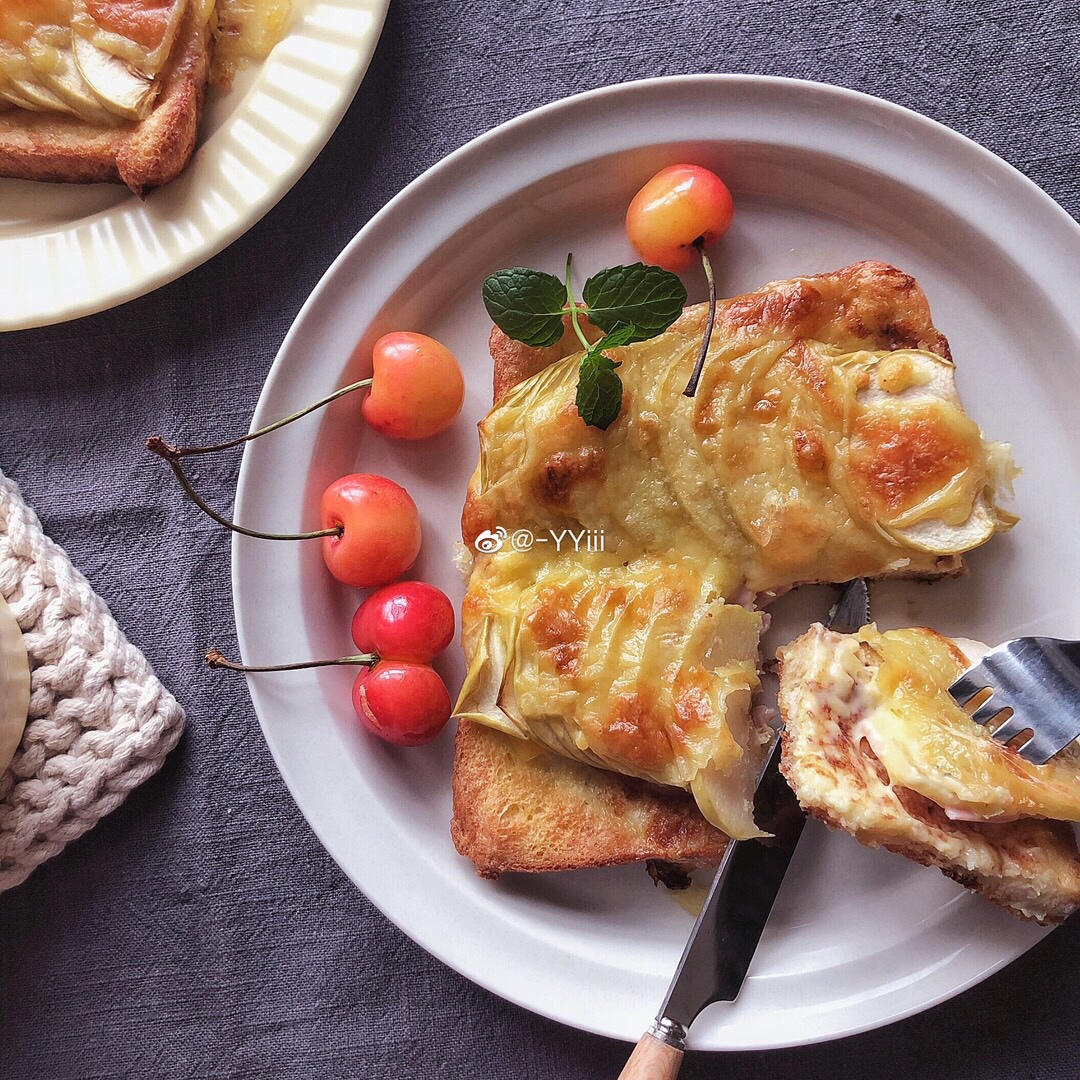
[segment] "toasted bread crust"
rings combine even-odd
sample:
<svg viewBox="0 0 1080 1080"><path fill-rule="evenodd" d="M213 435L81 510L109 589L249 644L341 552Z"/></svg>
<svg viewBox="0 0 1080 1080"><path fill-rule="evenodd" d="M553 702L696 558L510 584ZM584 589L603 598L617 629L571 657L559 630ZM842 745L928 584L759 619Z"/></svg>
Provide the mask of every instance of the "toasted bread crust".
<svg viewBox="0 0 1080 1080"><path fill-rule="evenodd" d="M604 771L532 747L515 738L465 720L458 727L453 785L454 811L450 832L460 853L473 861L480 875L491 879L506 871L539 872L606 866L655 858L691 865L718 863L729 839L703 819L690 796L677 788L665 788Z"/></svg>
<svg viewBox="0 0 1080 1080"><path fill-rule="evenodd" d="M886 848L922 865L937 867L947 876L1020 917L1043 924L1060 923L1080 907L1080 852L1071 826L1064 822L1029 819L1000 823L951 820L940 807L912 791L894 786L871 748L852 739L850 718L837 712L831 703L834 697L809 658L811 651L802 644L816 637L840 637L818 626L780 652L780 710L783 721L781 770L807 812L830 827L845 830L866 846Z"/></svg>
<svg viewBox="0 0 1080 1080"><path fill-rule="evenodd" d="M474 860L481 876L494 877L505 871L548 871L652 860L702 864L719 861L728 839L703 819L691 797L677 788L662 789L546 753L530 757L515 752L513 737L465 721L459 724L454 768L452 837L460 853ZM864 338L869 349L922 348L950 358L949 344L932 323L925 295L911 276L881 262L864 262L824 275L770 285L720 306L716 325L727 332L751 325L778 325L797 318L811 335L833 323ZM581 348L569 325L561 341L547 348L530 347L509 338L496 326L488 344L494 361L493 398L495 405L520 382ZM463 511L462 526L466 538L486 526L471 491ZM963 570L959 557L948 556L939 559L939 575L955 575ZM701 320L701 310L688 308L682 319ZM588 326L590 340L600 335Z"/></svg>
<svg viewBox="0 0 1080 1080"><path fill-rule="evenodd" d="M68 115L11 108L0 113L0 176L31 180L77 183L113 182L126 184L139 197L173 179L184 169L194 150L209 70L211 39L211 27L197 22L194 5L190 5L179 30L171 58L164 74L161 92L150 115L141 122L126 121L113 128L102 128Z"/></svg>

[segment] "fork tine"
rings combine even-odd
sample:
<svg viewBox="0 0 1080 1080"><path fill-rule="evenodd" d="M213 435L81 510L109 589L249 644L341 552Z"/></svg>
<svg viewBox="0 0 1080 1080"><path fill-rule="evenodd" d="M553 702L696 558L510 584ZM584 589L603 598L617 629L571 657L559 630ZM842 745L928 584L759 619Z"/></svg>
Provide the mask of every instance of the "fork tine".
<svg viewBox="0 0 1080 1080"><path fill-rule="evenodd" d="M971 715L971 719L976 723L981 725L985 725L1002 711L1004 707L999 702L995 703L991 698L974 711Z"/></svg>
<svg viewBox="0 0 1080 1080"><path fill-rule="evenodd" d="M1041 733L1037 724L1033 729L1034 734L1018 751L1023 758L1035 765L1043 765L1050 761L1068 742L1058 746L1054 740Z"/></svg>
<svg viewBox="0 0 1080 1080"><path fill-rule="evenodd" d="M977 665L957 679L949 688L950 694L958 704L964 705L986 687L986 682L981 669L981 665Z"/></svg>
<svg viewBox="0 0 1080 1080"><path fill-rule="evenodd" d="M1034 764L1045 764L1076 739L1070 728L1053 728L1048 725L1032 723L1033 736L1019 751L1024 758Z"/></svg>
<svg viewBox="0 0 1080 1080"><path fill-rule="evenodd" d="M1020 712L1014 711L1012 715L993 731L993 738L1002 743L1007 743L1026 730L1034 730L1034 726L1026 720Z"/></svg>
<svg viewBox="0 0 1080 1080"><path fill-rule="evenodd" d="M1039 765L1045 764L1067 747L1080 741L1080 642L1046 637L1022 637L1004 643L986 654L981 661L957 679L950 688L951 695L977 724L990 725L988 732L1000 744L1009 745L1027 761Z"/></svg>

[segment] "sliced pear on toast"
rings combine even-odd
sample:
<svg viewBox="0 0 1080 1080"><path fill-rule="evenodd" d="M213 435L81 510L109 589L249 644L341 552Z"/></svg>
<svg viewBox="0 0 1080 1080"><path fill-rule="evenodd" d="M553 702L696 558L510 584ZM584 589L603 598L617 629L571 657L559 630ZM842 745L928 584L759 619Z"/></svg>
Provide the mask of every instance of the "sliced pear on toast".
<svg viewBox="0 0 1080 1080"><path fill-rule="evenodd" d="M886 530L907 547L939 555L963 554L985 543L999 528L999 517L985 495L980 495L967 519L958 526L939 519L929 519L906 528L891 528L885 526Z"/></svg>
<svg viewBox="0 0 1080 1080"><path fill-rule="evenodd" d="M75 61L70 31L48 28L29 40L23 48L31 69L30 75L19 83L19 89L28 94L34 94L44 90L58 98L69 111L90 122L107 124L115 122L115 116L92 91L83 78Z"/></svg>
<svg viewBox="0 0 1080 1080"><path fill-rule="evenodd" d="M133 119L142 119L150 110L156 95L154 80L136 70L120 58L99 48L87 38L76 35L73 39L73 57L79 73L91 91L109 111Z"/></svg>
<svg viewBox="0 0 1080 1080"><path fill-rule="evenodd" d="M65 101L42 83L29 57L16 47L0 43L0 67L4 73L0 77L0 97L30 111L48 111L71 112Z"/></svg>
<svg viewBox="0 0 1080 1080"><path fill-rule="evenodd" d="M854 420L853 446L857 454L860 438L870 463L864 473L873 492L877 526L903 546L938 555L962 554L986 542L995 532L1012 527L1016 519L996 506L995 496L1008 490L1017 472L1008 445L984 441L976 424L964 412L956 385L954 365L942 356L923 350L900 350L876 354L854 354L851 361L866 364L866 386L856 395L860 413ZM927 481L920 494L919 480ZM979 446L982 454L970 453Z"/></svg>
<svg viewBox="0 0 1080 1080"><path fill-rule="evenodd" d="M26 93L19 83L8 78L0 77L0 99L12 105L32 112L43 111L67 111L63 102L47 91L47 103L43 103L40 95Z"/></svg>

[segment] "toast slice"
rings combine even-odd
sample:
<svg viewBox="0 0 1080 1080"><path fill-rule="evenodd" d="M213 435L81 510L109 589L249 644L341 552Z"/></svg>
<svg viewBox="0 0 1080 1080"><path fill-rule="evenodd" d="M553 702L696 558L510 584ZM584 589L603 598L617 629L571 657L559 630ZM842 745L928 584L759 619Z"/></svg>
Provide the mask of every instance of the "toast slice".
<svg viewBox="0 0 1080 1080"><path fill-rule="evenodd" d="M494 879L504 872L545 872L599 867L654 860L694 866L719 863L729 838L706 821L687 792L624 776L571 760L475 722L463 720L458 723L455 748L451 834L459 853L473 861L480 876ZM489 343L493 363L493 402L497 404L520 383L575 350L578 340L568 326L562 340L549 348L526 347L494 328ZM592 328L585 329L591 341L601 336Z"/></svg>
<svg viewBox="0 0 1080 1080"><path fill-rule="evenodd" d="M30 180L81 183L109 182L126 184L138 197L172 180L185 168L194 150L210 67L212 5L190 2L180 24L166 65L160 76L161 90L150 113L143 120L124 120L111 127L96 124L70 114L10 107L0 111L0 176Z"/></svg>
<svg viewBox="0 0 1080 1080"><path fill-rule="evenodd" d="M1080 803L1080 759L1049 766L1029 766L963 715L947 695L947 684L969 664L971 644L950 642L929 630L895 631L882 636L871 626L856 635L840 635L818 625L778 653L781 671L779 705L784 724L781 770L806 811L832 828L845 830L868 847L884 847L923 865L937 867L947 876L1020 917L1044 924L1060 923L1080 907L1080 853L1072 826L1066 821L1015 815L1027 809L1075 814ZM972 810L995 811L1002 820L980 819ZM932 651L907 648L921 636ZM927 656L942 672L935 681Z"/></svg>
<svg viewBox="0 0 1080 1080"><path fill-rule="evenodd" d="M541 871L608 865L652 859L694 863L715 862L725 849L726 837L703 818L689 795L680 789L636 780L535 748L521 753L522 739L464 720L459 721L453 783L454 808L452 834L459 851L472 859L483 877L507 871ZM843 350L925 350L948 360L948 343L932 324L925 297L912 277L882 263L863 263L818 277L779 282L720 305L714 339L742 339L773 334L798 341L803 336ZM491 335L496 405L523 382L578 350L576 338L568 331L559 343L543 350L514 343L497 329ZM937 577L961 571L960 553L915 552L908 558L888 562L874 553L846 575ZM571 453L553 454L549 466L528 479L527 490L554 502L564 499L581 477L590 480ZM463 535L467 543L498 522L472 488L463 515ZM672 330L699 342L703 310L690 308ZM796 373L816 394L820 368L810 355ZM831 564L823 574L803 576L798 580L843 580Z"/></svg>

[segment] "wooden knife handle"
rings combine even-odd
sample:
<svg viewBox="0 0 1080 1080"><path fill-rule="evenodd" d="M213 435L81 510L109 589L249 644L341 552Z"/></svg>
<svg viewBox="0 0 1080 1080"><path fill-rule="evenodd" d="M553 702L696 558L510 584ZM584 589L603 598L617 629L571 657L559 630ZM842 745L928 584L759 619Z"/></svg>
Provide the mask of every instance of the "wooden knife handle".
<svg viewBox="0 0 1080 1080"><path fill-rule="evenodd" d="M646 1033L640 1039L620 1075L618 1080L674 1080L680 1069L683 1057L683 1050L662 1041L650 1033Z"/></svg>

